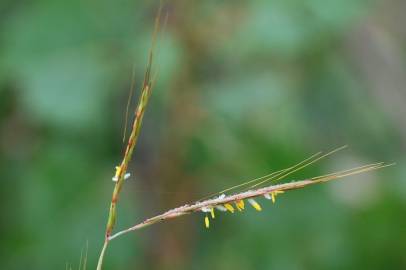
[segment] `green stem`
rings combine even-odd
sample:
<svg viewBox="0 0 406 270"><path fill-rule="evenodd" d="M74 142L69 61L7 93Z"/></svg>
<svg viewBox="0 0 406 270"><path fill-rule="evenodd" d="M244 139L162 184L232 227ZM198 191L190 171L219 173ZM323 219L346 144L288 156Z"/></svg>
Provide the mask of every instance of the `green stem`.
<svg viewBox="0 0 406 270"><path fill-rule="evenodd" d="M98 263L97 266L97 270L101 270L102 268L103 261L105 252L107 248L109 241L110 240L106 239L102 248L101 253L99 257Z"/></svg>

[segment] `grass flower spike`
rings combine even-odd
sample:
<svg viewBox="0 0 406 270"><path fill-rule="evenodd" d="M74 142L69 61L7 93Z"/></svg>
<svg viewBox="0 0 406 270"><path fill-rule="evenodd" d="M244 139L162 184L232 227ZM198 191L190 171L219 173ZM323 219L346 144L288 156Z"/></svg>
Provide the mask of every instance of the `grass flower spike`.
<svg viewBox="0 0 406 270"><path fill-rule="evenodd" d="M212 207L222 211L228 211L234 214L235 208L230 204L242 200L246 200L257 210L262 209L261 206L253 199L255 198L268 195L272 198L272 194L276 195L283 193L281 192L287 193L287 191L299 189L312 185L323 183L358 174L381 169L395 164L374 163L372 164L366 165L321 176L314 177L303 180L292 181L288 183L279 184L262 187L263 188L252 189L235 194L222 196L200 201L175 208L156 216L147 219L129 228L116 233L110 236L108 240L112 240L122 235L163 221L200 211L207 213L211 212Z"/></svg>
<svg viewBox="0 0 406 270"><path fill-rule="evenodd" d="M161 7L155 21L155 27L152 39L152 44L149 52L146 70L144 76L144 80L141 86L141 91L137 106L134 112L134 118L130 135L129 136L122 160L119 166L116 167L115 173L113 179L112 179L115 183L110 204L105 233L105 239L99 257L97 265L97 270L101 270L102 268L104 256L116 223L117 215L117 205L124 182L125 179L129 177L127 170L136 146L140 132L144 114L153 88L152 66L157 34L158 33L161 16Z"/></svg>

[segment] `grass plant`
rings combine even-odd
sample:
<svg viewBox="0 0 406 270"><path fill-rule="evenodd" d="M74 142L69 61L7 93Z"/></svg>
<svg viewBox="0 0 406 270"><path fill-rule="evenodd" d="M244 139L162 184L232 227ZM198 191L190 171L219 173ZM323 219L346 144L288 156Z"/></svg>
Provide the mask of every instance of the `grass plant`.
<svg viewBox="0 0 406 270"><path fill-rule="evenodd" d="M131 132L127 142L122 161L115 169L114 178L115 184L110 204L105 233L104 243L101 250L97 266L97 270L101 270L108 245L110 241L130 232L135 231L154 224L165 221L185 215L198 212L203 213L204 219L204 226L209 229L211 220L213 220L218 212L231 213L242 212L245 208L245 201L257 211L263 210L257 198L265 198L275 203L277 195L286 193L291 190L303 188L311 185L318 184L358 174L377 170L394 164L386 164L382 162L369 164L337 172L330 173L325 175L312 177L302 180L295 180L285 183L278 183L292 174L345 148L347 146L340 147L332 151L325 153L319 152L290 167L274 172L258 178L246 181L240 184L223 190L205 197L195 202L171 209L163 213L145 220L126 229L113 233L117 218L117 207L120 195L124 182L128 175L127 170L135 149L140 132L143 118L153 89L154 80L155 76L152 76L152 70L155 46L160 23L161 11L159 11L155 24L151 47L149 52L148 61L145 72L138 104L134 112L134 119L132 125ZM83 263L83 268L86 268L86 256Z"/></svg>

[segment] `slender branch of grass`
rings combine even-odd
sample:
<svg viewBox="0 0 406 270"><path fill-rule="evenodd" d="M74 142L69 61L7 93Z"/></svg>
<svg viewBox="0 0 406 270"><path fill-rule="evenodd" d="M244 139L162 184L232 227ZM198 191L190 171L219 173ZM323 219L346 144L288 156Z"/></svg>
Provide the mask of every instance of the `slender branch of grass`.
<svg viewBox="0 0 406 270"><path fill-rule="evenodd" d="M195 203L190 205L186 205L172 209L164 213L145 220L144 221L129 228L116 233L110 236L109 241L128 233L161 222L195 212L207 212L207 209L213 209L218 206L239 202L245 199L250 199L278 192L283 192L296 189L303 188L307 186L337 179L357 174L375 170L394 165L394 164L375 163L367 165L321 176L314 177L306 180L295 181L288 183L273 185L253 190L250 190L227 196L221 196Z"/></svg>
<svg viewBox="0 0 406 270"><path fill-rule="evenodd" d="M116 182L114 188L110 205L105 234L105 239L99 258L97 266L97 270L101 270L102 268L104 256L113 230L116 222L117 214L116 208L123 185L125 176L139 136L145 110L149 100L152 91L153 81L151 78L152 67L154 48L155 50L156 37L159 27L161 7L155 20L155 29L153 35L152 45L149 52L147 68L145 73L138 104L136 108L131 132L127 144L121 164L116 167L116 172L114 177Z"/></svg>

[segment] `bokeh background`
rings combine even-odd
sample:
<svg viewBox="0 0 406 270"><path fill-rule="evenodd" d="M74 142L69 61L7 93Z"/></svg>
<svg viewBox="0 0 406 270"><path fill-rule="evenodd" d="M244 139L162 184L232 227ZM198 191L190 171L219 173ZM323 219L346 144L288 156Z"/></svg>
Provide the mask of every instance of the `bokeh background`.
<svg viewBox="0 0 406 270"><path fill-rule="evenodd" d="M145 218L219 190L291 165L320 150L329 150L348 143L349 148L295 175L291 179L300 179L377 161L398 162L394 167L288 193L280 197L275 205L261 200L264 210L260 214L249 208L244 214L220 214L208 231L203 227L203 215L196 214L153 226L113 241L107 253L104 269L406 269L406 170L405 166L406 128L406 27L406 2L402 0L339 0L187 1L175 0L165 2L164 13L168 14L167 23L158 40L155 70L158 74L156 86L145 117L139 143L131 167L132 179L127 182L121 197L117 228L125 228ZM0 125L1 269L65 269L66 265L78 270L80 254L88 246L88 269L94 269L103 239L108 207L113 185L111 177L122 156L124 117L133 64L139 87L145 67L159 1L118 0L28 1L2 0L0 6Z"/></svg>

